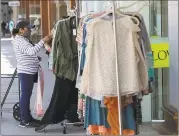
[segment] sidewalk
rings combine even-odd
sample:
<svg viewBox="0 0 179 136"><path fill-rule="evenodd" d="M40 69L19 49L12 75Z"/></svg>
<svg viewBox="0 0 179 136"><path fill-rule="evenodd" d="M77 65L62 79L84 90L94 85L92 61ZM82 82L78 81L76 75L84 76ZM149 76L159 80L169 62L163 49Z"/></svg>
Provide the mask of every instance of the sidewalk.
<svg viewBox="0 0 179 136"><path fill-rule="evenodd" d="M54 134L59 135L57 134L62 134L63 130L60 124L55 125L47 127L47 129L42 133L37 133L32 129L27 128L29 129L20 128L18 127L19 123L13 118L12 109L15 103L18 102L18 81L19 80L15 79L8 96L2 109L1 128L1 134L4 135L15 135L13 134L20 135L24 135L28 134L33 135L37 135ZM13 74L14 71L16 66L16 61L13 50L12 45L10 41L5 39L2 39L1 44L1 74ZM45 55L45 50L43 50L38 54L42 57L42 61L41 65L44 70L45 76L45 87L44 100L43 104L45 111L48 106L51 99L51 97L53 89L55 79L51 71L49 71L47 66L48 58L46 54ZM7 89L10 81L12 79L3 79L5 78L1 79L1 100L2 100ZM75 134L85 134L83 127L75 127L69 126L67 130L68 133ZM33 113L33 109L35 101L36 84L35 84L32 96L32 100L31 107Z"/></svg>
<svg viewBox="0 0 179 136"><path fill-rule="evenodd" d="M18 127L19 123L13 118L12 111L13 106L17 101L18 103L18 86L17 79L15 79L9 94L4 105L2 109L1 128L1 134L4 135L27 135L25 134L34 135L62 135L63 130L60 124L55 125L47 127L44 132L40 133L35 133L34 129L28 128L29 129L24 128L20 128ZM15 57L13 51L12 45L10 41L2 40L1 43L1 74L13 74L13 72L16 66L16 62ZM42 58L42 62L41 65L44 70L45 76L45 89L43 105L45 110L48 107L51 97L53 89L55 79L51 71L49 71L47 66L48 58L43 49L39 54ZM153 129L152 125L146 124L147 125L142 125L140 129L140 135L160 135ZM76 127L68 125L67 132L69 134L81 135L85 135L86 133L83 127ZM7 89L10 79L1 79L1 101ZM33 112L33 108L35 100L36 84L33 91L31 107L31 108Z"/></svg>
<svg viewBox="0 0 179 136"><path fill-rule="evenodd" d="M0 34L1 38L10 38L11 36L11 34L10 33L6 33L4 37L2 34L1 32L1 36Z"/></svg>

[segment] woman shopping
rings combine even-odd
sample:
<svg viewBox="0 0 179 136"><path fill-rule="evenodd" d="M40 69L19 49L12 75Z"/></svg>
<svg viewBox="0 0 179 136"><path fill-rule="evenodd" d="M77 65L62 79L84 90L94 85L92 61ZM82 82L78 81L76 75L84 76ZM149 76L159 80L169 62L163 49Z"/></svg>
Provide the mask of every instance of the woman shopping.
<svg viewBox="0 0 179 136"><path fill-rule="evenodd" d="M21 90L20 107L20 112L21 116L20 127L36 127L38 124L38 120L34 119L31 114L30 111L30 100L32 93L34 83L37 77L37 75L40 64L39 65L41 58L36 55L44 45L44 43L49 42L51 39L51 35L47 36L46 35L43 39L42 38L38 44L34 44L29 40L30 38L31 32L31 28L28 22L24 21L21 21L17 23L16 27L13 31L14 38L12 41L13 46L17 62L17 71L21 86Z"/></svg>

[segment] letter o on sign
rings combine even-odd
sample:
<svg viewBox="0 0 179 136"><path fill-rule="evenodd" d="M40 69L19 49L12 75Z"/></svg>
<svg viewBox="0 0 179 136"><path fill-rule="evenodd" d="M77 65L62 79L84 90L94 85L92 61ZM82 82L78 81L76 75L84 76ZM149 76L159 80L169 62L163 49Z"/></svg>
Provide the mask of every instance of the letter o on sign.
<svg viewBox="0 0 179 136"><path fill-rule="evenodd" d="M162 50L158 52L158 56L159 60L165 60L167 57L167 53L163 50Z"/></svg>

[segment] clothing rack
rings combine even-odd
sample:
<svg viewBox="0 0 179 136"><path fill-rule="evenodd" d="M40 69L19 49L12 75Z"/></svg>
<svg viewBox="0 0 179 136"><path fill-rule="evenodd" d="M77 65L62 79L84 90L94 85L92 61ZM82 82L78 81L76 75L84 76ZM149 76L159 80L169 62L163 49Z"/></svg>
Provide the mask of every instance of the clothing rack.
<svg viewBox="0 0 179 136"><path fill-rule="evenodd" d="M117 11L116 11L118 7L118 11L120 9L124 9L132 6L136 4L137 3L141 2L142 1L135 2L132 4L128 6L120 8L120 6L118 2L116 6L116 2L118 1L111 1L112 6L113 20L114 37L115 49L116 65L116 77L117 85L118 101L118 110L119 118L118 116L119 126L119 135L122 135L122 119L121 104L121 95L119 87L119 72L118 59L117 55L118 57L117 46L117 40L116 36L117 32L116 27L116 17ZM78 5L79 7L78 2L78 0L75 0L76 4L75 10L76 12L76 26L77 24L76 29L78 26ZM145 7L145 6L149 6L149 5L145 3L140 9L139 11ZM77 123L66 123L63 125L74 124L72 125L77 124L79 123Z"/></svg>
<svg viewBox="0 0 179 136"><path fill-rule="evenodd" d="M113 16L113 24L114 24L113 26L114 30L114 34L115 48L116 64L116 78L117 84L118 100L118 107L119 119L118 117L119 123L119 134L122 135L122 126L121 119L122 121L121 108L121 97L119 87L119 78L118 74L119 75L118 73L119 69L118 65L117 50L117 45L116 41L117 43L116 39L117 41L116 36L116 15L115 17L116 11L116 1L110 1L112 2ZM76 19L77 23L76 23L78 26L78 10L77 12L78 8L78 4L77 2L79 1L75 0L76 2Z"/></svg>
<svg viewBox="0 0 179 136"><path fill-rule="evenodd" d="M63 134L67 134L67 126L70 125L76 126L79 127L84 126L82 125L84 124L82 119L81 122L77 122L71 123L67 121L69 120L64 120L61 124L63 127ZM75 10L69 10L69 12L71 12L76 18L76 34L77 34L78 20L78 0L75 0L76 5L75 8L74 6Z"/></svg>
<svg viewBox="0 0 179 136"><path fill-rule="evenodd" d="M116 27L116 10L117 10L122 9L128 8L138 3L142 2L143 1L138 1L133 3L129 5L124 7L120 7L120 1L118 1L118 3L117 3L115 2L117 1L112 1L113 15L113 21L114 35L115 49L116 65L116 77L117 85L118 101L118 111L119 117L118 115L119 125L119 135L122 135L122 119L121 104L121 97L119 87L119 76L118 72L119 70L118 63L118 59L117 55L118 55L117 49L117 45L116 32L117 34ZM146 1L145 3L138 11L138 12L144 8L144 7L149 6L153 3L148 4ZM117 9L116 8L116 4L117 4Z"/></svg>
<svg viewBox="0 0 179 136"><path fill-rule="evenodd" d="M118 59L117 54L118 56L117 51L117 46L116 31L116 13L115 15L116 11L116 4L115 6L116 2L115 4L116 1L112 1L113 15L113 22L114 26L113 24L114 31L114 35L115 49L116 64L116 76L117 86L118 100L118 109L119 119L118 117L119 123L119 135L122 135L122 125L121 120L122 122L121 107L121 97L119 87L119 76L118 72L119 70L118 63Z"/></svg>
<svg viewBox="0 0 179 136"><path fill-rule="evenodd" d="M118 74L119 75L118 73L119 69L118 65L117 50L117 45L116 41L117 43L116 39L117 41L116 36L116 15L115 17L116 11L116 1L110 1L112 2L113 16L113 24L114 24L113 26L114 30L114 34L115 48L116 64L116 78L117 84L118 100L118 107L119 119L118 117L119 123L119 134L122 135L122 126L121 119L122 121L121 108L121 97L119 87L119 78ZM78 0L75 0L76 4L75 10L76 12L76 23L77 27L76 28L78 27ZM65 125L72 124L78 124L76 123L63 123L63 127L64 125L67 126ZM67 131L63 131L65 132L64 134L66 134L66 132ZM64 128L64 130L65 130L65 126ZM119 7L119 4L118 5Z"/></svg>

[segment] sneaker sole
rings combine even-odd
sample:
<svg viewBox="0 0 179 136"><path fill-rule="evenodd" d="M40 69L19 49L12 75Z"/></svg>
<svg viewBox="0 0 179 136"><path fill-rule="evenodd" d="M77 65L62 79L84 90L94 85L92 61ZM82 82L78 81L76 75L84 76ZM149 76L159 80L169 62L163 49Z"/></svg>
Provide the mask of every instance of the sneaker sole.
<svg viewBox="0 0 179 136"><path fill-rule="evenodd" d="M27 127L23 125L19 125L19 127L24 128L25 128Z"/></svg>
<svg viewBox="0 0 179 136"><path fill-rule="evenodd" d="M31 126L27 124L28 125L19 125L19 127L24 128L35 128L37 126Z"/></svg>

